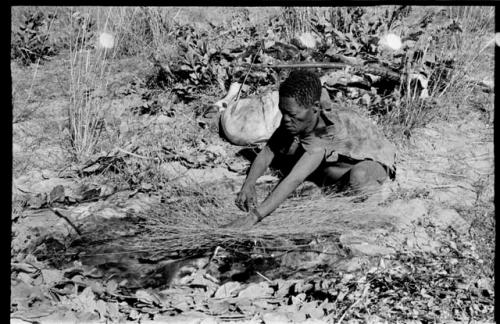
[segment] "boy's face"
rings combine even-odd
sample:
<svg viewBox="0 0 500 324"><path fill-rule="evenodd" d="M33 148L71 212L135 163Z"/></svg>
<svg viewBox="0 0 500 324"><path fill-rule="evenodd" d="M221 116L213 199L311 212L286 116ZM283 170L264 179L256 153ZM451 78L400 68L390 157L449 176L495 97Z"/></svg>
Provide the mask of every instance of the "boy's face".
<svg viewBox="0 0 500 324"><path fill-rule="evenodd" d="M295 98L287 97L279 97L279 108L282 114L282 120L281 122L285 128L290 134L294 135L306 133L313 130L316 124L318 111L319 111L317 102L309 107L306 107L301 104L297 102Z"/></svg>

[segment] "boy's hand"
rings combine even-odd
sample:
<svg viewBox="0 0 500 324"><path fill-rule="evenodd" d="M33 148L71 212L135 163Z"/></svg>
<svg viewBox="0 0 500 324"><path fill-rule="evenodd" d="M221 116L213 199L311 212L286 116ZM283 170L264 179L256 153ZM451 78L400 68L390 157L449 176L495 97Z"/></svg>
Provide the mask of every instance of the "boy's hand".
<svg viewBox="0 0 500 324"><path fill-rule="evenodd" d="M221 226L221 228L238 228L247 229L251 227L257 223L262 219L254 209L247 213L249 214L242 215L237 218L233 221L225 225Z"/></svg>
<svg viewBox="0 0 500 324"><path fill-rule="evenodd" d="M236 206L241 210L247 212L253 208L255 208L257 204L256 192L255 187L254 185L250 185L248 186L243 186L241 190L237 195L237 197L235 201Z"/></svg>

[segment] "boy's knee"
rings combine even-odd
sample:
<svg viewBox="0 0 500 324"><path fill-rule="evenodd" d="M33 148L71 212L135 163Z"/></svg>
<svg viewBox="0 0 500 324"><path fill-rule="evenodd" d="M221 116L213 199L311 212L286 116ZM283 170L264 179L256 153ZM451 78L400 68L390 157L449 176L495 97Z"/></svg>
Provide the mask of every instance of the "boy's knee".
<svg viewBox="0 0 500 324"><path fill-rule="evenodd" d="M367 185L380 184L387 178L387 173L382 165L377 162L373 161L367 160L358 163L351 168L350 173L349 181L350 185L354 188L359 188Z"/></svg>

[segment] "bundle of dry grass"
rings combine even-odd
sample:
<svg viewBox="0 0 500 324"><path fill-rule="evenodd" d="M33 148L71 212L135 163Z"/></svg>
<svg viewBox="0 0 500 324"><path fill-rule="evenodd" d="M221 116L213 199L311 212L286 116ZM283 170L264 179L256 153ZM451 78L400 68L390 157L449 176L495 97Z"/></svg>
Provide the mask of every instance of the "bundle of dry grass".
<svg viewBox="0 0 500 324"><path fill-rule="evenodd" d="M242 213L235 208L224 208L213 206L203 207L203 212L193 213L193 211L164 205L155 207L146 214L135 216L119 225L115 221L100 225L84 234L84 241L88 241L82 255L91 255L98 250L105 253L134 253L170 257L178 257L211 253L218 246L235 252L248 253L256 248L265 250L271 248L275 250L286 249L294 249L319 237L339 237L343 231L361 226L370 228L390 224L390 216L381 217L381 208L371 201L356 202L364 198L358 195L342 196L336 195L291 198L287 201L271 215L250 229L234 228L221 228L221 225L227 223ZM378 217L370 217L377 213Z"/></svg>

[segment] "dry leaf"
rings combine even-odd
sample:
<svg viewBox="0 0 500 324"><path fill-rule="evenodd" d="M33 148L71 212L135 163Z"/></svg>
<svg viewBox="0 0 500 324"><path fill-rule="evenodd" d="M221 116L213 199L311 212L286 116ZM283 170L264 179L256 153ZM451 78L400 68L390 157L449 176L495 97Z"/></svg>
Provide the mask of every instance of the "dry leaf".
<svg viewBox="0 0 500 324"><path fill-rule="evenodd" d="M182 312L186 312L187 311L191 308L189 303L185 300L181 300L183 301L176 302L172 302L171 305L174 308Z"/></svg>
<svg viewBox="0 0 500 324"><path fill-rule="evenodd" d="M255 300L257 301L253 301L252 304L257 307L266 310L271 310L277 307L276 305L272 304L265 300Z"/></svg>
<svg viewBox="0 0 500 324"><path fill-rule="evenodd" d="M64 201L65 195L65 190L63 185L56 185L51 191L49 195L49 201L50 203Z"/></svg>
<svg viewBox="0 0 500 324"><path fill-rule="evenodd" d="M291 297L293 305L294 304L302 304L306 298L308 296L304 293L300 293L300 294Z"/></svg>
<svg viewBox="0 0 500 324"><path fill-rule="evenodd" d="M21 282L11 287L11 304L28 304L30 299L34 298L43 299L43 293L40 287L34 287L23 282Z"/></svg>
<svg viewBox="0 0 500 324"><path fill-rule="evenodd" d="M278 286L278 289L276 293L275 292L275 296L281 298L285 297L289 295L291 289L290 289L296 282L288 280L279 279L273 282Z"/></svg>
<svg viewBox="0 0 500 324"><path fill-rule="evenodd" d="M109 317L112 321L117 320L120 316L119 308L118 303L114 302L108 302L107 305L107 312Z"/></svg>
<svg viewBox="0 0 500 324"><path fill-rule="evenodd" d="M100 282L96 281L90 281L89 285L94 293L99 295L103 294L106 290Z"/></svg>
<svg viewBox="0 0 500 324"><path fill-rule="evenodd" d="M296 312L287 314L289 315L287 316L295 323L301 323L305 321L306 320L306 316L305 312L299 311Z"/></svg>
<svg viewBox="0 0 500 324"><path fill-rule="evenodd" d="M217 301L209 300L208 306L209 312L213 315L221 315L229 312L231 304L229 302L225 301Z"/></svg>
<svg viewBox="0 0 500 324"><path fill-rule="evenodd" d="M335 309L335 305L334 304L330 302L329 303L327 299L324 302L319 305L319 308L322 309L328 314Z"/></svg>
<svg viewBox="0 0 500 324"><path fill-rule="evenodd" d="M231 281L224 284L218 288L214 295L214 298L225 298L232 297L236 295L238 290L241 288L241 284L239 282L235 282Z"/></svg>
<svg viewBox="0 0 500 324"><path fill-rule="evenodd" d="M101 320L104 319L107 313L107 303L102 300L98 300L96 303L96 310L99 314Z"/></svg>
<svg viewBox="0 0 500 324"><path fill-rule="evenodd" d="M86 287L80 295L73 299L73 301L78 308L78 309L87 311L88 312L94 312L97 308L97 303L95 299L95 296L93 292L91 287Z"/></svg>
<svg viewBox="0 0 500 324"><path fill-rule="evenodd" d="M115 280L111 280L107 282L106 287L106 291L111 294L115 294L117 291L118 285Z"/></svg>
<svg viewBox="0 0 500 324"><path fill-rule="evenodd" d="M324 312L322 308L318 307L318 303L315 301L310 302L304 303L300 309L300 311L305 313L314 319L319 319L323 317L324 317Z"/></svg>
<svg viewBox="0 0 500 324"><path fill-rule="evenodd" d="M28 263L12 263L11 266L11 270L14 271L29 273L33 273L37 271L38 269L34 266Z"/></svg>
<svg viewBox="0 0 500 324"><path fill-rule="evenodd" d="M147 307L141 307L141 312L143 313L152 314L156 314L160 312L160 309L159 309L155 307L149 307L145 306Z"/></svg>
<svg viewBox="0 0 500 324"><path fill-rule="evenodd" d="M29 274L21 272L17 275L17 279L20 280L25 283L29 285L32 285L34 280L33 279Z"/></svg>
<svg viewBox="0 0 500 324"><path fill-rule="evenodd" d="M239 310L245 314L255 314L257 310L257 307L253 305L239 305L238 303L237 307Z"/></svg>
<svg viewBox="0 0 500 324"><path fill-rule="evenodd" d="M294 288L294 292L299 293L306 293L313 289L314 285L311 283L306 283L302 280L296 282Z"/></svg>
<svg viewBox="0 0 500 324"><path fill-rule="evenodd" d="M255 284L251 284L239 292L238 297L239 298L247 298L252 299L263 298L271 296L274 292L274 291L269 285L267 282L260 282L262 283Z"/></svg>
<svg viewBox="0 0 500 324"><path fill-rule="evenodd" d="M135 292L135 296L139 301L144 303L147 304L155 304L153 303L161 304L161 301L156 297L151 294L145 290L139 290Z"/></svg>
<svg viewBox="0 0 500 324"><path fill-rule="evenodd" d="M263 316L263 320L265 324L282 323L289 323L290 321L287 316L286 313L281 312L273 313L265 313Z"/></svg>
<svg viewBox="0 0 500 324"><path fill-rule="evenodd" d="M128 319L134 320L134 321L139 319L140 318L140 314L139 313L136 309L132 309L129 314L128 317Z"/></svg>

